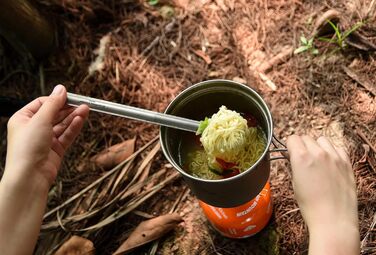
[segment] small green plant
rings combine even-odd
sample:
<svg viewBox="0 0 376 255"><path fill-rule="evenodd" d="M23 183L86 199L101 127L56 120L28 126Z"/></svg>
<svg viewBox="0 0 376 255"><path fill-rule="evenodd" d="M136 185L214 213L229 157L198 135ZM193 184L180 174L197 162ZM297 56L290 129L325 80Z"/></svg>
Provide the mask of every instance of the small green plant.
<svg viewBox="0 0 376 255"><path fill-rule="evenodd" d="M318 39L329 43L337 45L340 49L344 49L347 46L345 42L346 38L352 33L365 24L362 22L358 22L352 27L350 29L343 32L340 29L338 24L334 24L332 21L328 20L327 21L333 29L335 32L335 36L332 38L319 37Z"/></svg>
<svg viewBox="0 0 376 255"><path fill-rule="evenodd" d="M318 49L315 48L313 44L314 38L308 39L303 35L300 38L301 46L294 50L294 54L298 54L306 51L310 51L312 54L317 55L319 53Z"/></svg>
<svg viewBox="0 0 376 255"><path fill-rule="evenodd" d="M159 0L150 0L148 1L149 5L150 5L154 6L158 4Z"/></svg>

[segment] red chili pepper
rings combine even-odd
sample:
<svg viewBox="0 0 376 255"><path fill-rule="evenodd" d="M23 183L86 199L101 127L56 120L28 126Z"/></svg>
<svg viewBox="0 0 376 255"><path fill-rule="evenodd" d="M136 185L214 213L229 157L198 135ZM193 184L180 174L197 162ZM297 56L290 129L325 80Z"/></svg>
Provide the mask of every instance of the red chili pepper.
<svg viewBox="0 0 376 255"><path fill-rule="evenodd" d="M246 114L243 114L243 116L247 121L247 126L250 127L256 127L258 126L258 122L256 118L252 115L248 113L244 113Z"/></svg>
<svg viewBox="0 0 376 255"><path fill-rule="evenodd" d="M217 157L216 156L216 160L220 165L223 170L228 170L238 165L235 163L227 162Z"/></svg>
<svg viewBox="0 0 376 255"><path fill-rule="evenodd" d="M237 175L241 172L237 169L232 169L230 170L226 170L223 175L222 175L224 179L232 177Z"/></svg>

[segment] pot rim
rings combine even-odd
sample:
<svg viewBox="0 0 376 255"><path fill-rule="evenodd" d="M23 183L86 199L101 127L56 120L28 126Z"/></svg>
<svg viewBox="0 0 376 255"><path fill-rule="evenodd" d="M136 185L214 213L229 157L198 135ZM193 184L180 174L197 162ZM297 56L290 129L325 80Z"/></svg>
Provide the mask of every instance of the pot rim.
<svg viewBox="0 0 376 255"><path fill-rule="evenodd" d="M161 145L162 151L165 156L174 167L178 171L184 176L188 178L193 179L200 182L219 183L228 182L241 178L249 172L255 169L260 163L269 153L269 148L272 142L273 136L273 121L270 109L269 108L264 100L259 93L247 85L232 80L222 79L213 79L211 80L205 80L190 86L182 91L169 103L164 112L166 113L174 102L178 99L182 97L188 92L197 88L198 87L208 83L213 83L217 82L224 83L231 83L244 88L245 89L252 91L262 105L266 109L262 109L266 115L270 122L267 126L271 129L266 131L268 131L267 143L263 153L255 163L249 168L239 174L225 179L213 180L196 177L187 173L173 160L168 158L167 148L166 148L162 139L162 131L168 127L160 127L160 133L159 138Z"/></svg>

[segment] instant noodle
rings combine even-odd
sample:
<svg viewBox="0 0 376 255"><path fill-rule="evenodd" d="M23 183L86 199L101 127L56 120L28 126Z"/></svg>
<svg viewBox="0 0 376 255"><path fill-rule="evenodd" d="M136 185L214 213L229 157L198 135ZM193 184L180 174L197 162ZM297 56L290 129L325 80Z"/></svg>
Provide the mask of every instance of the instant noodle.
<svg viewBox="0 0 376 255"><path fill-rule="evenodd" d="M215 162L223 168L212 171L204 171L208 176L200 176L189 170L189 162L201 166L209 163L207 155L205 156L203 147L199 148L192 148L186 144L200 147L200 137L196 137L191 133L164 127L161 127L161 144L163 153L176 170L180 172L186 183L197 197L205 215L214 227L223 235L234 238L242 238L250 236L261 230L267 223L272 213L272 205L270 197L270 189L268 181L270 172L270 147L273 137L273 123L270 111L266 104L259 94L248 86L230 80L212 80L199 83L191 86L182 92L170 103L165 112L166 113L196 120L203 120L217 112L223 106L240 114L246 120L247 126L255 128L263 138L263 146L254 158L256 162L251 162L246 169L239 169L240 162L225 161L225 158L215 157ZM187 158L189 153L198 153L193 155L194 161ZM253 116L247 116L250 112Z"/></svg>

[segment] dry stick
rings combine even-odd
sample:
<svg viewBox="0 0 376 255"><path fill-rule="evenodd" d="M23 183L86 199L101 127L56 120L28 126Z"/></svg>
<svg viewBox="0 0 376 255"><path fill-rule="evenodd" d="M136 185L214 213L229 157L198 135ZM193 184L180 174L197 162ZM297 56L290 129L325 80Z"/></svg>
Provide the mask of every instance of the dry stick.
<svg viewBox="0 0 376 255"><path fill-rule="evenodd" d="M151 160L145 167L145 168L142 173L139 179L139 182L142 182L143 181L149 176L151 167L153 162Z"/></svg>
<svg viewBox="0 0 376 255"><path fill-rule="evenodd" d="M132 169L134 160L130 160L127 165L122 169L120 175L118 176L122 176L122 177ZM115 201L119 199L119 194L116 194L115 197L112 197L112 190L110 194L110 195L106 200L105 202L112 201L117 202ZM128 185L127 184L123 190L124 193L127 190L130 185L130 182ZM106 188L107 191L102 191L101 193L107 192L110 187L109 185L108 188ZM117 187L116 181L118 180L115 180L115 184ZM133 180L135 178L134 174L133 176ZM115 174L114 176L116 176ZM100 200L99 198L98 200ZM93 206L92 208L94 208ZM128 178L128 175L127 176ZM103 195L102 196L103 198Z"/></svg>
<svg viewBox="0 0 376 255"><path fill-rule="evenodd" d="M52 249L50 249L44 253L42 254L50 255L55 254L55 253L61 245L65 243L71 236L69 235L65 235L67 236L63 236L61 240L59 240L59 241L55 246L54 245Z"/></svg>
<svg viewBox="0 0 376 255"><path fill-rule="evenodd" d="M87 211L88 209L89 211L91 207L95 206L99 196L98 193L98 188L101 186L98 186L97 189L93 189L90 194L90 195L86 197L87 198L83 200L83 203L85 207L89 207L87 208L82 208ZM93 204L92 202L94 199L97 194L96 200L95 200Z"/></svg>
<svg viewBox="0 0 376 255"><path fill-rule="evenodd" d="M145 56L153 47L157 45L160 39L160 36L156 36L150 44L142 51L140 55L131 61L132 62L128 64L122 72L123 73L127 72L131 67L141 59L141 56ZM175 24L176 22L176 20L175 19L171 19L173 20L164 27L164 29L167 31L165 32L170 32ZM116 91L120 93L118 89L113 86L112 86Z"/></svg>
<svg viewBox="0 0 376 255"><path fill-rule="evenodd" d="M262 73L266 73L274 66L282 63L287 61L292 55L293 57L294 47L291 46L287 46L279 53L273 57L268 61L263 64L258 68L257 69Z"/></svg>
<svg viewBox="0 0 376 255"><path fill-rule="evenodd" d="M356 128L356 132L359 136L361 138L368 144L374 153L376 153L376 149L372 143L371 143L360 129Z"/></svg>
<svg viewBox="0 0 376 255"><path fill-rule="evenodd" d="M160 143L157 143L155 146L149 153L145 158L141 164L140 168L137 170L140 172L140 176L138 182L141 182L145 180L149 175L150 170L151 166L152 160L158 152L160 149Z"/></svg>
<svg viewBox="0 0 376 255"><path fill-rule="evenodd" d="M62 222L62 221L59 211L60 213L59 209L56 213L57 217L57 220L60 226L65 232L69 232L66 228Z"/></svg>
<svg viewBox="0 0 376 255"><path fill-rule="evenodd" d="M46 95L45 81L44 72L44 68L42 63L40 64L39 65L39 73L40 83L41 95Z"/></svg>
<svg viewBox="0 0 376 255"><path fill-rule="evenodd" d="M159 177L166 172L166 169L162 169L149 178L142 182L135 183L134 186L130 187L128 191L127 189L124 193L121 194L119 201L122 201L132 194L136 192L138 190L144 185L155 179Z"/></svg>
<svg viewBox="0 0 376 255"><path fill-rule="evenodd" d="M155 218L155 216L144 212L142 211L136 210L135 209L132 213L136 215L140 216L144 218L149 219Z"/></svg>
<svg viewBox="0 0 376 255"><path fill-rule="evenodd" d="M123 180L124 176L129 170L131 166L131 163L133 163L133 160L131 160L129 165L125 166L120 173L115 181L115 182L110 192L110 196L111 195L115 192L115 190L119 183Z"/></svg>
<svg viewBox="0 0 376 255"><path fill-rule="evenodd" d="M369 17L373 15L371 14L375 11L376 5L376 0L372 0L372 1L369 6L367 11L366 18L366 19L371 18Z"/></svg>
<svg viewBox="0 0 376 255"><path fill-rule="evenodd" d="M159 178L161 175L165 174L166 170L165 169L161 169L152 176L146 180L142 183L137 183L135 184L127 190L127 189L120 193L114 198L112 200L101 207L96 209L93 211L89 211L85 213L78 215L71 216L64 219L62 221L63 224L66 224L71 221L76 222L84 220L96 215L98 213L117 201L121 201L126 198L130 195L138 190L144 185L155 179ZM42 225L41 230L47 230L55 228L59 226L59 224L57 221L53 221Z"/></svg>
<svg viewBox="0 0 376 255"><path fill-rule="evenodd" d="M278 218L282 219L283 217L293 212L299 211L301 209L299 208L295 208L293 209L292 209L286 212L280 216Z"/></svg>
<svg viewBox="0 0 376 255"><path fill-rule="evenodd" d="M376 86L371 83L367 78L363 77L361 77L351 69L347 67L343 66L343 69L348 76L355 81L360 85L366 89L374 96L376 96Z"/></svg>
<svg viewBox="0 0 376 255"><path fill-rule="evenodd" d="M173 213L176 209L180 202L189 194L190 191L186 186L182 191L179 196L174 203L169 212L169 213Z"/></svg>
<svg viewBox="0 0 376 255"><path fill-rule="evenodd" d="M373 219L373 223L372 221L371 225L362 241L361 242L361 249L362 253L364 251L364 247L367 240L369 236L371 231L375 228L376 222L376 213L374 213Z"/></svg>
<svg viewBox="0 0 376 255"><path fill-rule="evenodd" d="M271 90L276 91L277 89L277 87L273 81L267 76L264 73L256 71L261 79L261 80L265 82L265 83Z"/></svg>
<svg viewBox="0 0 376 255"><path fill-rule="evenodd" d="M142 179L137 182L136 181L138 178L142 173L145 168L154 157L159 150L160 148L160 143L158 142L149 153L145 158L138 169L137 170L136 174L129 184L127 186L125 189L126 189L132 185L133 185L134 182L138 183L142 183ZM124 199L123 196L119 199L122 200Z"/></svg>
<svg viewBox="0 0 376 255"><path fill-rule="evenodd" d="M76 231L83 231L94 230L105 226L124 216L136 208L145 201L151 197L169 183L174 180L179 176L179 172L175 172L160 183L153 187L150 191L146 191L142 193L137 197L136 197L129 202L129 206L127 207L122 211L117 211L112 214L100 222L96 224L86 228Z"/></svg>
<svg viewBox="0 0 376 255"><path fill-rule="evenodd" d="M182 191L179 196L174 203L169 212L170 214L174 212L181 201L189 194L190 191L186 186ZM155 240L151 250L150 249L149 255L155 255L158 249L159 243L159 239L157 240Z"/></svg>
<svg viewBox="0 0 376 255"><path fill-rule="evenodd" d="M58 210L69 204L73 201L78 198L89 190L94 187L100 183L109 176L116 172L117 171L125 164L129 161L136 157L137 155L143 151L152 144L158 139L158 136L154 138L141 148L130 156L130 157L125 160L104 175L88 186L79 192L77 193L69 199L64 202L60 205L51 210L44 215L43 219L47 218L49 216L54 213Z"/></svg>

